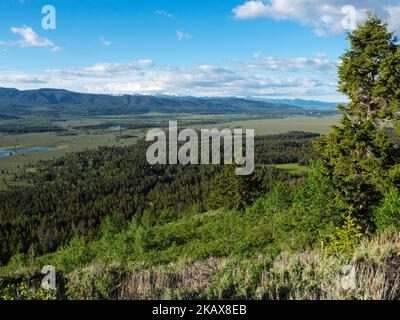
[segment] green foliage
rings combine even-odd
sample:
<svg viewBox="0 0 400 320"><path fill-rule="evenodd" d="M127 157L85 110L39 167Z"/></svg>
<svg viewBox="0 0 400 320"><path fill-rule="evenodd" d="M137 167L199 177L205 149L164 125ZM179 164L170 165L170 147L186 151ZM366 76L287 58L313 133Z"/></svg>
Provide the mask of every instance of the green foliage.
<svg viewBox="0 0 400 320"><path fill-rule="evenodd" d="M92 249L95 253L97 260L106 263L110 264L116 261L120 263L125 263L129 258L132 259L135 254L135 247L134 243L137 230L137 224L134 217L125 230L121 230L121 224L118 224L108 216L103 222L101 229L101 235L100 239L92 244Z"/></svg>
<svg viewBox="0 0 400 320"><path fill-rule="evenodd" d="M351 47L342 57L342 63L339 68L339 91L349 96L352 102L348 108L352 115L357 114L364 118L366 114L369 118L382 117L381 113L385 111L386 115L394 119L395 105L393 104L400 96L400 75L398 71L400 67L399 50L397 43L397 38L393 33L388 31L388 23L374 15L370 15L369 19L365 23L361 25L353 32L348 34Z"/></svg>
<svg viewBox="0 0 400 320"><path fill-rule="evenodd" d="M153 265L156 264L163 264L171 262L181 258L185 258L190 260L203 259L210 257L221 257L232 254L242 256L251 256L259 252L269 252L274 251L273 246L271 243L272 239L267 227L268 221L262 217L253 216L240 214L236 211L220 212L221 211L195 216L190 219L185 218L167 225L158 225L141 231L141 247L142 251L141 260Z"/></svg>
<svg viewBox="0 0 400 320"><path fill-rule="evenodd" d="M210 202L209 196L212 183L222 171L222 166L182 166L178 165L152 166L148 165L145 156L148 144L139 141L136 145L128 147L105 147L95 150L69 154L61 159L35 164L36 173L30 177L32 184L18 187L14 186L0 193L0 264L4 264L14 255L20 252L26 253L30 250L36 256L53 252L67 243L73 236L82 236L89 241L96 239L100 236L102 222L107 216L112 216L120 227L124 227L133 217L144 226L150 227L175 221L183 216L196 214L206 211L211 207L224 207L226 201L217 201L218 206ZM223 184L223 180L214 195L228 201L228 208L242 208L251 204L258 194L262 195L278 181L289 181L294 184L303 178L264 165L297 161L305 163L315 155L311 150L311 138L316 135L298 132L274 136L258 137L255 144L257 165L253 177L238 177L228 174L227 179L232 179L232 183Z"/></svg>
<svg viewBox="0 0 400 320"><path fill-rule="evenodd" d="M293 221L293 216L291 210L291 191L287 184L278 183L274 188L263 197L259 198L252 206L247 208L246 214L255 219L259 217L266 221L265 226L266 229L273 239L274 243L278 246L286 247L290 241L295 227Z"/></svg>
<svg viewBox="0 0 400 320"><path fill-rule="evenodd" d="M221 169L217 166L204 167L190 166L149 166L145 158L147 144L140 143L128 148L102 148L98 150L72 154L58 160L41 163L39 172L34 177L33 186L17 187L0 192L0 262L5 263L13 255L19 252L27 252L30 246L35 245L34 251L39 255L52 252L67 242L75 235L83 236L91 241L99 235L102 221L108 216L118 216L122 226L134 216L139 219L145 212L151 219L150 224L171 220L171 212L174 219L179 218L182 213L194 203L198 203L204 208L211 179ZM161 221L158 214L163 211L168 212L169 216L161 215Z"/></svg>
<svg viewBox="0 0 400 320"><path fill-rule="evenodd" d="M379 207L377 207L374 213L374 220L377 226L378 230L383 231L392 228L396 230L400 230L400 194L398 189L392 188L385 196L381 203Z"/></svg>
<svg viewBox="0 0 400 320"><path fill-rule="evenodd" d="M330 241L328 247L328 251L337 252L352 253L355 247L359 242L362 238L362 228L357 224L355 220L350 213L346 215L344 223L342 227L335 227L331 232L330 236Z"/></svg>
<svg viewBox="0 0 400 320"><path fill-rule="evenodd" d="M260 255L246 258L235 256L220 258L212 258L194 261L181 260L165 265L148 266L142 263L132 266L123 266L116 263L108 264L93 262L85 267L79 268L66 275L67 284L61 296L70 300L81 299L113 299L117 300L130 299L264 299L272 300L299 299L311 300L320 299L334 300L341 299L364 300L369 299L398 300L400 291L398 277L400 271L398 261L400 250L398 237L380 236L372 240L365 240L355 246L352 254L340 252L329 254L324 250L301 251L293 253L283 252L279 255L271 256ZM0 278L0 299L42 299L55 298L48 292L42 292L26 279L16 280L15 285L5 284ZM357 273L355 288L345 289L342 284L343 274L343 266L352 265Z"/></svg>
<svg viewBox="0 0 400 320"><path fill-rule="evenodd" d="M371 17L356 30L348 35L351 47L342 57L342 62L339 68L339 91L349 96L350 101L348 105L339 107L343 115L340 126L334 127L332 132L317 141L316 145L318 150L322 155L327 172L326 176L331 179L335 193L335 200L339 208L344 212L351 211L364 229L370 231L374 228L373 217L374 209L383 198L383 194L397 178L393 177L393 170L400 161L399 149L388 135L385 127L391 123L396 125L400 87L400 71L399 46L393 33L389 32L387 23L375 16Z"/></svg>
<svg viewBox="0 0 400 320"><path fill-rule="evenodd" d="M250 176L236 176L236 165L218 166L149 166L144 156L147 145L143 141L130 148L107 148L68 155L62 159L41 163L32 177L33 185L0 191L0 263L9 263L0 269L0 274L15 277L11 279L0 278L0 299L48 299L54 297L23 278L15 276L51 263L60 272L67 275L66 296L78 299L117 299L122 297L145 298L296 299L398 297L398 278L390 278L391 273L398 274L398 238L386 244L380 240L364 249L364 234L373 235L375 228L383 232L400 229L400 140L387 127L391 125L400 132L400 123L397 119L400 105L400 46L384 21L372 16L348 37L352 46L343 56L339 69L339 90L350 98L349 104L339 107L343 115L341 122L326 136L316 140L315 145L322 158L313 162L309 171L300 169L286 163L307 164L318 155L311 148L311 134L296 133L256 139L257 161L256 172ZM363 268L357 280L372 287L346 292L338 286L337 271L350 261ZM292 174L272 168L270 164L277 164L286 169L295 168ZM379 273L378 279L369 270ZM203 276L193 280L199 272Z"/></svg>
<svg viewBox="0 0 400 320"><path fill-rule="evenodd" d="M242 210L253 202L257 196L257 188L259 185L254 175L246 176L236 176L236 165L226 165L221 172L212 183L210 195L208 200L209 204L212 209L224 208L226 210L236 209L237 210Z"/></svg>
<svg viewBox="0 0 400 320"><path fill-rule="evenodd" d="M28 263L27 258L26 260L26 255L21 253L18 253L10 259L7 265L8 266L3 267L3 272L8 273L16 272L19 270L24 268Z"/></svg>
<svg viewBox="0 0 400 320"><path fill-rule="evenodd" d="M50 290L46 290L40 287L39 288L32 286L26 282L22 282L16 285L11 285L3 286L0 280L0 301L3 300L55 300L56 298L55 292Z"/></svg>
<svg viewBox="0 0 400 320"><path fill-rule="evenodd" d="M69 243L58 251L52 256L43 256L38 259L39 264L44 265L51 264L58 270L69 272L77 268L84 266L92 260L94 256L87 245L86 240L82 237L74 237Z"/></svg>
<svg viewBox="0 0 400 320"><path fill-rule="evenodd" d="M326 234L328 229L335 225L339 225L341 220L341 215L336 205L333 185L328 175L328 171L321 161L315 161L312 165L306 182L295 191L292 208L299 229L303 230L306 237L306 242L310 244L318 240L324 242L326 239Z"/></svg>

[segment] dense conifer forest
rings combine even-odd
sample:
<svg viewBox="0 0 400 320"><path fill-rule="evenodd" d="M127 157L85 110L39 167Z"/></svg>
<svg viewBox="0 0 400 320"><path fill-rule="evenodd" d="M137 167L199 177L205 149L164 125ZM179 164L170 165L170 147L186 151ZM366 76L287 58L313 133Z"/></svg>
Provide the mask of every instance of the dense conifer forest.
<svg viewBox="0 0 400 320"><path fill-rule="evenodd" d="M179 165L165 166L150 166L145 157L148 144L141 142L136 145L123 148L113 147L79 153L71 154L61 159L41 163L37 172L20 176L16 179L30 181L27 186L12 186L8 190L0 192L0 224L1 262L6 263L9 258L19 252L33 251L39 254L50 253L79 233L91 240L95 238L104 217L111 216L122 224L133 217L140 220L148 220L152 223L165 223L181 217L191 211L205 212L214 206L209 196L213 182L221 172L221 166L183 166ZM294 132L283 135L260 137L256 139L257 160L258 167L253 178L257 183L257 194L261 195L267 191L278 181L297 181L296 177L267 165L286 163L307 163L315 154L312 150L311 142L312 134ZM226 192L233 188L232 181L223 180L221 188L226 188Z"/></svg>

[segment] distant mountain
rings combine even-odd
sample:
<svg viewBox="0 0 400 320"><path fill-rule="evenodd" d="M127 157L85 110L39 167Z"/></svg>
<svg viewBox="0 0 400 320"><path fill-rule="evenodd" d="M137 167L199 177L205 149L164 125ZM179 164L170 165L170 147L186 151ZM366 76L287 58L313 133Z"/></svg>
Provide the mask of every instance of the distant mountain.
<svg viewBox="0 0 400 320"><path fill-rule="evenodd" d="M0 120L12 120L19 119L19 117L8 115L6 115L0 114Z"/></svg>
<svg viewBox="0 0 400 320"><path fill-rule="evenodd" d="M4 117L35 116L46 116L50 117L67 116L94 116L117 115L128 115L148 113L152 112L173 114L180 113L205 114L248 114L278 117L292 115L315 115L315 110L303 108L292 104L288 104L278 101L273 102L252 100L236 98L205 98L183 97L152 96L134 95L111 95L78 93L60 89L44 89L20 91L16 89L0 88L0 114Z"/></svg>
<svg viewBox="0 0 400 320"><path fill-rule="evenodd" d="M291 99L261 99L257 101L266 101L264 102L283 104L287 105L313 109L334 109L340 104L344 104L344 102L340 103L332 102L326 102L314 100Z"/></svg>

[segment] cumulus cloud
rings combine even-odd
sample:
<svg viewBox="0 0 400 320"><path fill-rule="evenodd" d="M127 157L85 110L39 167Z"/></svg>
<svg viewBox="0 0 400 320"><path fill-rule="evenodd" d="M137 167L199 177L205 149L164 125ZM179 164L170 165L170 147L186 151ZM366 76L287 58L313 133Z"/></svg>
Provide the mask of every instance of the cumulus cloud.
<svg viewBox="0 0 400 320"><path fill-rule="evenodd" d="M233 12L236 18L241 19L250 19L264 17L269 15L269 11L267 5L266 5L261 1L248 1L243 4L233 9Z"/></svg>
<svg viewBox="0 0 400 320"><path fill-rule="evenodd" d="M310 26L318 35L323 36L338 34L347 29L353 28L367 18L369 11L373 11L384 18L388 19L393 30L400 29L398 14L400 10L400 6L397 0L382 0L378 1L366 0L272 0L268 1L256 0L247 1L233 9L233 13L236 19L242 20L260 18L264 17L279 20L288 20L297 22L303 25Z"/></svg>
<svg viewBox="0 0 400 320"><path fill-rule="evenodd" d="M10 28L12 33L20 35L23 38L17 43L23 47L32 47L39 46L37 47L48 46L54 46L54 43L50 40L46 38L42 38L38 36L38 35L32 28L24 26L24 27L19 28L15 27Z"/></svg>
<svg viewBox="0 0 400 320"><path fill-rule="evenodd" d="M0 45L5 46L10 46L31 47L50 47L52 52L56 52L61 50L61 47L56 46L52 41L46 38L40 37L31 27L23 26L21 27L13 27L10 29L12 33L20 36L21 38L20 40L10 41L0 41Z"/></svg>
<svg viewBox="0 0 400 320"><path fill-rule="evenodd" d="M137 60L129 63L100 63L80 68L49 70L33 74L12 73L6 74L0 71L0 86L15 86L21 89L45 87L63 88L75 91L83 91L97 93L150 94L156 94L206 96L281 97L314 97L318 96L322 99L336 97L338 101L344 99L336 95L336 77L328 72L320 74L286 73L283 65L288 61L278 58L269 59L259 54L260 63L271 64L271 66L254 69L242 64L236 63L229 66L223 66L206 64L189 67L159 66L155 67L150 59ZM308 59L313 62L302 61L305 67L309 64L314 68L319 68L315 57Z"/></svg>
<svg viewBox="0 0 400 320"><path fill-rule="evenodd" d="M244 65L249 68L262 69L264 70L286 72L309 71L311 72L316 71L320 72L336 71L337 63L327 58L324 54L318 53L313 57L305 57L283 58L274 58L276 57L263 56L260 52L256 52L253 56L253 59L247 60L235 60L240 64Z"/></svg>
<svg viewBox="0 0 400 320"><path fill-rule="evenodd" d="M91 85L87 87L90 91L97 92L137 93L148 94L196 95L201 96L243 96L264 94L266 92L271 93L288 92L289 87L293 90L298 87L309 86L309 80L304 80L299 78L287 77L272 77L256 75L247 75L238 73L226 68L205 65L188 68L163 68L156 71L143 74L138 78L133 78L128 81L117 81L110 83Z"/></svg>

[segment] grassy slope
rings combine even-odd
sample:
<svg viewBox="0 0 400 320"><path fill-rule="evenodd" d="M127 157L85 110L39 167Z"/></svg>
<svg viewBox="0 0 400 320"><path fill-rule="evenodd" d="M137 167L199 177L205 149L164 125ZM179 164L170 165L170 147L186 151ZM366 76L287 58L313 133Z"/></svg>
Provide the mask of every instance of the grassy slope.
<svg viewBox="0 0 400 320"><path fill-rule="evenodd" d="M291 251L290 245L281 243L274 237L270 219L258 213L250 212L241 215L236 212L223 212L219 211L185 218L168 224L152 227L138 250L137 237L127 237L121 242L121 234L128 233L130 228L119 235L111 230L100 240L83 249L79 241L54 254L41 258L32 265L14 260L8 267L1 270L0 274L9 274L23 282L30 278L40 270L41 265L52 264L56 266L60 277L67 279L67 286L62 289L69 299L192 299L197 298L230 299L400 299L400 237L379 237L371 241L366 240L358 245L352 254L329 254L324 249ZM343 287L342 269L347 265L353 266L356 271L355 287L347 289ZM12 291L2 288L0 296L13 295ZM123 250L127 244L128 251Z"/></svg>

